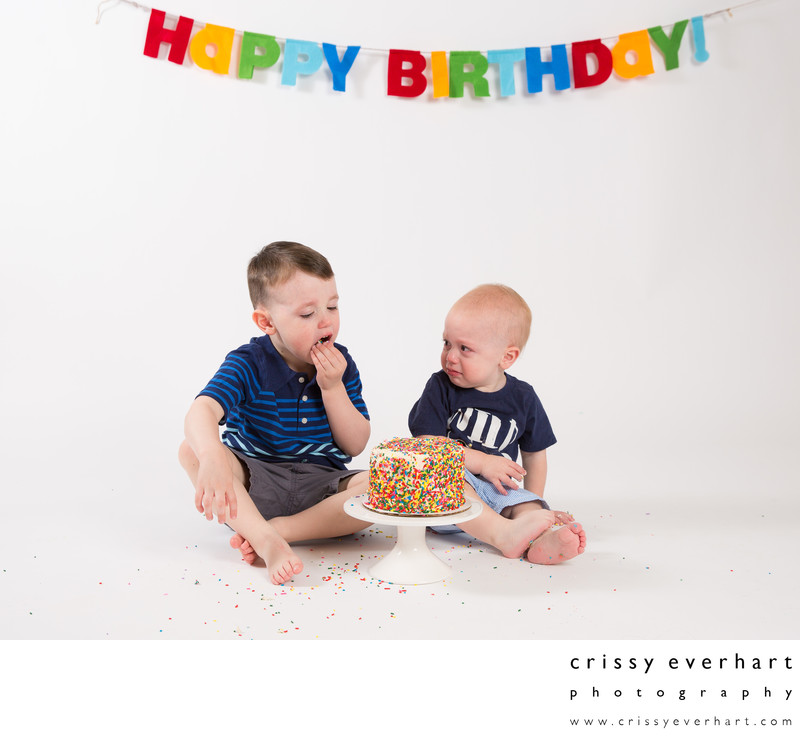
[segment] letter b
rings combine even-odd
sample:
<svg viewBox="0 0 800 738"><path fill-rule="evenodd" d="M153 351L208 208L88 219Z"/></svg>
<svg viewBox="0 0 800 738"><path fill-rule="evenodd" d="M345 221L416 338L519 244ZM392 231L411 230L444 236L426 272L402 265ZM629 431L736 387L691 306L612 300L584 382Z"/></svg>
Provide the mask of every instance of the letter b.
<svg viewBox="0 0 800 738"><path fill-rule="evenodd" d="M425 57L419 51L399 50L394 49L389 51L387 93L390 95L406 97L416 97L422 94L427 87L427 80L424 74L426 63ZM409 79L411 84L403 84L403 79Z"/></svg>

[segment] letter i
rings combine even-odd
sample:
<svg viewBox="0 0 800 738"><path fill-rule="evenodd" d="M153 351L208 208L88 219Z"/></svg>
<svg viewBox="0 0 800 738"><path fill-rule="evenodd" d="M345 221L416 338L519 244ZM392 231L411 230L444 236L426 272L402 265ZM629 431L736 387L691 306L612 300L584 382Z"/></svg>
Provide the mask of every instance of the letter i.
<svg viewBox="0 0 800 738"><path fill-rule="evenodd" d="M446 52L440 51L431 52L431 67L433 84L434 98L449 97L449 83L448 64Z"/></svg>
<svg viewBox="0 0 800 738"><path fill-rule="evenodd" d="M698 16L691 19L695 51L694 56L695 60L702 63L709 59L709 54L706 49L703 16Z"/></svg>

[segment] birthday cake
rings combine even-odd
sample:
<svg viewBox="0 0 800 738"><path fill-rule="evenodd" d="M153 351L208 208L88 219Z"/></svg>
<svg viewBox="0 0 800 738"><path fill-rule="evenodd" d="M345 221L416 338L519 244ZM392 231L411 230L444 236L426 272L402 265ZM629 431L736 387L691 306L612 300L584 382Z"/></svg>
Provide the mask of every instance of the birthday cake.
<svg viewBox="0 0 800 738"><path fill-rule="evenodd" d="M445 438L435 437L420 438L396 438L382 443L373 448L370 455L368 497L365 506L375 511L398 515L441 515L459 511L467 505L463 492L464 476L464 451L461 445Z"/></svg>

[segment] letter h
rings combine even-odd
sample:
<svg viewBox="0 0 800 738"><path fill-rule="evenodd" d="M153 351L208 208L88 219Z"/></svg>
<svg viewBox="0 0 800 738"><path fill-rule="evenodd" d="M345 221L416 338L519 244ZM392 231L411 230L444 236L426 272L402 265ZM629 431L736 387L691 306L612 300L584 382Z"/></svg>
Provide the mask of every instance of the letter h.
<svg viewBox="0 0 800 738"><path fill-rule="evenodd" d="M570 75L568 59L565 45L551 46L551 61L547 62L542 60L540 47L529 47L525 49L525 54L527 81L527 88L529 93L535 93L542 92L543 86L543 75L548 74L553 74L556 91L570 88Z"/></svg>
<svg viewBox="0 0 800 738"><path fill-rule="evenodd" d="M166 15L164 11L152 9L144 49L144 55L154 58L158 57L161 43L166 43L170 45L170 50L168 56L169 61L181 65L184 59L192 31L194 20L183 16L179 17L175 30L164 28L164 23Z"/></svg>

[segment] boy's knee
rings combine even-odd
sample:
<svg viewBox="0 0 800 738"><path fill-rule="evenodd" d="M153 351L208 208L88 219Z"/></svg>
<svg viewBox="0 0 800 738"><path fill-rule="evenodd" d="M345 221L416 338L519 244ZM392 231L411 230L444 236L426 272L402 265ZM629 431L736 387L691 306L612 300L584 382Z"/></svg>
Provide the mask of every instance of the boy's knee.
<svg viewBox="0 0 800 738"><path fill-rule="evenodd" d="M184 439L179 447L178 454L178 458L181 465L185 470L197 463L197 458L189 443Z"/></svg>

